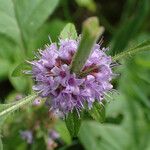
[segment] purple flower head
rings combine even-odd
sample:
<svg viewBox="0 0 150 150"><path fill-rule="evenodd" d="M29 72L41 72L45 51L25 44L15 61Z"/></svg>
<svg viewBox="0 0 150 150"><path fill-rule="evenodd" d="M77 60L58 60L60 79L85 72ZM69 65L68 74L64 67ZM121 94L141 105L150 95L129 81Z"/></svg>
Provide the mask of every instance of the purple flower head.
<svg viewBox="0 0 150 150"><path fill-rule="evenodd" d="M111 90L112 86L110 82L113 74L111 68L112 61L110 56L107 56L105 52L108 49L104 48L101 48L101 46L97 44L94 45L91 54L82 69L81 74L77 75L70 72L70 66L73 57L76 52L79 45L79 40L67 39L63 40L61 39L58 46L54 43L48 46L47 46L45 50L39 50L40 57L39 57L31 63L32 67L32 74L35 81L35 85L33 86L33 90L37 91L40 97L46 98L46 103L50 109L55 112L59 110L62 114L66 115L74 110L75 108L78 112L84 109L84 104L87 103L89 109L92 108L93 102L96 101L100 102L104 99L105 93Z"/></svg>
<svg viewBox="0 0 150 150"><path fill-rule="evenodd" d="M32 131L27 130L25 131L20 131L20 134L23 140L27 141L28 144L32 144L33 140L33 138Z"/></svg>

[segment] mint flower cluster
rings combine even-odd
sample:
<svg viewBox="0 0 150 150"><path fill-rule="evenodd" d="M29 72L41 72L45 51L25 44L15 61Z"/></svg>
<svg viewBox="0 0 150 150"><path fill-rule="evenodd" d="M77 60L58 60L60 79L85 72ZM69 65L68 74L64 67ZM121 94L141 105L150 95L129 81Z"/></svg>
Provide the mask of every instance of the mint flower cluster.
<svg viewBox="0 0 150 150"><path fill-rule="evenodd" d="M79 74L74 74L76 73L70 71L70 67L74 56L78 48L80 41L79 39L75 40L71 39L60 39L58 45L56 43L52 43L43 50L39 50L39 56L34 61L30 62L32 66L32 75L35 81L35 85L33 86L33 90L37 92L41 97L46 98L46 103L50 104L50 110L55 111L60 111L63 115L67 115L68 113L73 111L74 109L78 112L85 108L85 103L90 110L95 101L101 102L104 98L105 94L112 89L112 84L110 83L113 74L111 68L112 61L111 57L106 55L105 51L108 49L104 48L101 48L99 44L95 44L91 53L85 64Z"/></svg>

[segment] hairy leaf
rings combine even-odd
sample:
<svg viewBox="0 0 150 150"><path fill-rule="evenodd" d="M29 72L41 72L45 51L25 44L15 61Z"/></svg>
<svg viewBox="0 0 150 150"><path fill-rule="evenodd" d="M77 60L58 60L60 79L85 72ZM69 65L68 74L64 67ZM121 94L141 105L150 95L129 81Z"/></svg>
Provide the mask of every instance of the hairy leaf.
<svg viewBox="0 0 150 150"><path fill-rule="evenodd" d="M31 70L31 66L28 64L24 62L24 63L19 64L13 71L11 75L14 77L21 76L27 71L30 71Z"/></svg>

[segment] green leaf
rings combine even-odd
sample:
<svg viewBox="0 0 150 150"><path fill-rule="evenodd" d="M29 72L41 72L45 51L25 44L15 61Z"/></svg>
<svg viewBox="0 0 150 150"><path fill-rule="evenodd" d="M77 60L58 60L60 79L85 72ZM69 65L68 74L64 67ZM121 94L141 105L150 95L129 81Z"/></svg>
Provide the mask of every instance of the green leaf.
<svg viewBox="0 0 150 150"><path fill-rule="evenodd" d="M32 44L32 38L34 38L34 34L43 24L46 20L52 13L58 4L59 0L12 0L0 0L0 34L4 35L10 38L14 41L19 45L21 50L27 51L30 50L31 52Z"/></svg>
<svg viewBox="0 0 150 150"><path fill-rule="evenodd" d="M132 140L129 133L122 127L120 126L108 124L100 124L96 122L92 121L84 121L82 125L78 136L81 142L86 150L101 150L99 149L106 150L120 150L131 149L130 145L131 146L132 146L131 144Z"/></svg>
<svg viewBox="0 0 150 150"><path fill-rule="evenodd" d="M25 105L33 101L37 96L36 94L31 94L33 95L30 95L14 103L6 104L0 104L0 119L1 119L7 115L9 115L10 114L24 105Z"/></svg>
<svg viewBox="0 0 150 150"><path fill-rule="evenodd" d="M10 65L10 62L8 60L4 59L0 59L0 81L4 78L6 78L8 74Z"/></svg>
<svg viewBox="0 0 150 150"><path fill-rule="evenodd" d="M75 27L72 23L68 23L61 32L60 34L60 38L65 39L69 38L70 39L77 39L77 33Z"/></svg>
<svg viewBox="0 0 150 150"><path fill-rule="evenodd" d="M65 119L66 125L68 130L69 130L71 137L76 137L79 131L81 123L81 117L80 119L76 110L74 110L74 111L69 113L67 117Z"/></svg>
<svg viewBox="0 0 150 150"><path fill-rule="evenodd" d="M32 50L35 48L34 43L34 39L36 31L39 29L52 13L58 4L59 0L21 0L13 0L14 8L18 24L19 27L21 32L22 46L22 50L23 48L25 52L26 51L27 56L30 57L32 56Z"/></svg>
<svg viewBox="0 0 150 150"><path fill-rule="evenodd" d="M148 41L150 40L146 41L138 45L133 47L134 48L129 48L129 49L114 56L113 55L113 59L114 61L122 59L126 57L130 57L130 56L134 55L139 52L146 51L150 50L150 41Z"/></svg>
<svg viewBox="0 0 150 150"><path fill-rule="evenodd" d="M70 143L71 145L71 137L68 130L67 129L65 124L64 121L59 120L56 124L55 127L55 129L59 134L61 138L65 143L69 145Z"/></svg>
<svg viewBox="0 0 150 150"><path fill-rule="evenodd" d="M8 60L17 63L15 62L20 62L25 58L25 54L31 54L33 49L35 48L34 43L32 42L35 36L35 32L41 27L46 20L52 13L58 4L59 0L7 0L0 0L0 57L2 57L5 59L10 59ZM8 76L8 72L1 69L2 78ZM0 68L4 68L2 67L7 63L3 63L1 67Z"/></svg>
<svg viewBox="0 0 150 150"><path fill-rule="evenodd" d="M9 61L13 60L14 54L15 49L16 51L16 46L17 46L15 42L10 38L7 37L3 35L0 35L0 57L5 59L9 59Z"/></svg>
<svg viewBox="0 0 150 150"><path fill-rule="evenodd" d="M30 93L31 91L31 86L32 82L31 78L24 77L20 76L21 77L9 77L9 79L14 88L19 92L21 92ZM21 86L20 84L21 82Z"/></svg>
<svg viewBox="0 0 150 150"><path fill-rule="evenodd" d="M13 71L11 75L11 76L15 77L22 76L23 75L25 71L30 71L31 70L31 66L28 64L24 62L24 63L19 64Z"/></svg>
<svg viewBox="0 0 150 150"><path fill-rule="evenodd" d="M105 118L105 109L102 103L101 105L99 102L94 102L91 109L89 110L88 111L92 118L99 122L104 122Z"/></svg>
<svg viewBox="0 0 150 150"><path fill-rule="evenodd" d="M0 34L2 34L13 39L14 41L18 43L19 40L20 42L21 37L20 32L17 21L15 15L14 7L12 1L13 0L0 0L0 5L1 3L0 8Z"/></svg>
<svg viewBox="0 0 150 150"><path fill-rule="evenodd" d="M70 70L78 75L84 65L90 54L92 50L92 48L99 36L103 34L104 29L103 27L99 27L99 23L97 18L96 17L92 17L88 19L83 23L83 26L82 37L77 51L72 61Z"/></svg>
<svg viewBox="0 0 150 150"><path fill-rule="evenodd" d="M13 0L17 17L19 24L22 29L24 29L24 31L31 32L33 33L34 32L41 26L52 13L58 4L59 0L26 0Z"/></svg>
<svg viewBox="0 0 150 150"><path fill-rule="evenodd" d="M22 63L15 68L14 66L16 65L11 66L11 68L9 72L9 79L11 83L16 90L20 92L24 92L29 93L31 92L31 85L32 83L31 76L28 77L26 73L25 75L25 72L29 72L30 75L31 68L32 69L30 65L29 64L24 62L25 63ZM21 87L20 85L21 82Z"/></svg>

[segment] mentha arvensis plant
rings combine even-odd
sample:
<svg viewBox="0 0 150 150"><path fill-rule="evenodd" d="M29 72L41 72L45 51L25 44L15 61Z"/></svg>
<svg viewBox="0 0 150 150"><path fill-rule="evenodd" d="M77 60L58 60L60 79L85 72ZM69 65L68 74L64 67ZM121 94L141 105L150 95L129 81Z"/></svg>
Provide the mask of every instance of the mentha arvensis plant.
<svg viewBox="0 0 150 150"><path fill-rule="evenodd" d="M58 44L56 43L52 43L46 46L45 50L39 50L37 59L29 63L32 65L32 76L35 81L35 85L33 86L33 90L37 91L39 96L46 98L47 104L49 104L50 110L55 111L59 111L65 115L71 112L75 109L78 113L87 105L89 110L91 109L94 101L101 103L102 102L106 93L111 90L113 86L110 82L112 78L113 72L112 74L111 66L112 60L110 56L107 56L105 52L107 49L103 48L98 44L93 45L91 53L86 61L79 74L70 71L70 67L75 54L76 54L80 41L78 37L76 40L67 38L65 39L60 39ZM86 47L85 50L86 52Z"/></svg>
<svg viewBox="0 0 150 150"><path fill-rule="evenodd" d="M29 63L19 65L13 72L13 76L17 76L22 74L22 72L31 73L34 83L33 87L34 93L14 103L8 104L1 104L0 117L0 119L18 109L22 106L29 103L34 101L33 105L38 105L42 98L45 100L46 98L46 103L51 111L56 112L65 119L66 125L72 137L77 136L82 120L86 117L90 116L94 119L100 122L103 121L104 115L104 109L103 104L104 100L108 95L107 93L111 91L113 87L111 83L112 77L115 75L112 71L112 67L116 66L116 61L121 59L132 55L138 52L148 50L150 49L150 42L148 41L143 42L138 45L131 48L116 55L111 57L106 54L108 48L102 48L102 44L96 44L103 31L103 28L99 26L98 19L93 17L86 20L83 25L82 33L80 37L77 36L75 28L73 24L68 24L63 30L60 35L58 43L51 42L51 44L46 46L44 50L39 50L34 60L27 62Z"/></svg>

